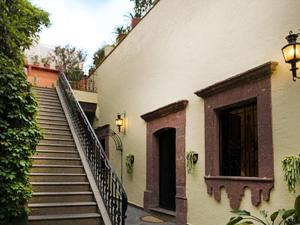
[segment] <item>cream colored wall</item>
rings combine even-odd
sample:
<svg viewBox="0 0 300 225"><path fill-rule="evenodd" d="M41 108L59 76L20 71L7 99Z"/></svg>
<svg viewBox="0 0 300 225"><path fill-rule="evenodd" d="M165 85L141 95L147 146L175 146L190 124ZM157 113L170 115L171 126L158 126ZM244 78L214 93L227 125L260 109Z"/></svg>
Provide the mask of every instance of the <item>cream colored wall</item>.
<svg viewBox="0 0 300 225"><path fill-rule="evenodd" d="M98 113L99 125L110 123L115 130L114 120L118 112L126 112L128 123L126 136L121 134L125 150L124 155L132 152L135 156L134 172L133 176L124 175L124 182L130 201L142 207L146 178L146 123L141 119L140 115L181 99L189 100L187 111L186 140L186 150L192 150L199 153L199 160L193 173L187 175L188 223L193 225L200 224L214 225L219 224L225 224L231 215L228 199L223 189L221 203L217 202L207 194L204 179L204 123L203 100L195 95L194 92L269 61L275 61L279 63L276 71L272 77L273 136L274 144L275 184L269 203L263 202L260 207L270 211L280 208L292 206L293 195L289 194L283 181L280 161L285 155L294 154L299 154L300 144L299 134L300 120L300 82L292 82L288 64L284 63L281 53L281 47L286 44L285 37L290 29L297 31L300 26L300 1L290 0L221 0L215 1L193 0L184 1L180 0L161 0L157 5L148 15L127 37L100 67L96 72L98 76L97 86L99 91L98 102L101 107ZM251 205L251 192L247 189L240 208L258 210ZM116 152L111 150L111 158L118 171L120 162Z"/></svg>
<svg viewBox="0 0 300 225"><path fill-rule="evenodd" d="M77 90L73 90L75 96L78 101L90 103L97 103L98 99L98 97L97 93L82 91Z"/></svg>

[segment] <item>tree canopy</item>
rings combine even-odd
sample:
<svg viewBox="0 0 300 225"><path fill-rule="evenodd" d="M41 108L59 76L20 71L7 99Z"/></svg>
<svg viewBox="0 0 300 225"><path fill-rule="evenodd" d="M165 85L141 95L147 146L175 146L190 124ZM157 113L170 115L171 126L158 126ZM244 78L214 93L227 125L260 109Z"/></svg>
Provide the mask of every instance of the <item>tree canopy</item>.
<svg viewBox="0 0 300 225"><path fill-rule="evenodd" d="M105 49L107 45L104 46L100 48L94 53L93 58L93 63L89 70L89 74L91 74L95 72L95 71L99 66L104 59L105 57Z"/></svg>
<svg viewBox="0 0 300 225"><path fill-rule="evenodd" d="M28 48L32 45L33 41L37 40L38 36L38 32L40 32L43 26L49 26L50 22L48 17L48 13L42 10L35 7L29 2L26 0L0 0L0 53L13 60L18 64L22 63L24 55L23 56L23 51Z"/></svg>
<svg viewBox="0 0 300 225"><path fill-rule="evenodd" d="M61 46L57 46L54 51L56 55L57 59L57 63L62 71L63 71L69 80L72 81L80 80L84 74L83 68L83 64L86 58L86 54L84 51L76 49L77 48L67 45L63 47Z"/></svg>

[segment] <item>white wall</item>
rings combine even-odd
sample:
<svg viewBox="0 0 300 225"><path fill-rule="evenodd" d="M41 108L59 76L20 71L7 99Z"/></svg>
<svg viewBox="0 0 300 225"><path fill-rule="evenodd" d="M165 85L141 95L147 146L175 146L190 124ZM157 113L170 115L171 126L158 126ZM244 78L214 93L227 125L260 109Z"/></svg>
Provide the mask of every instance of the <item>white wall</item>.
<svg viewBox="0 0 300 225"><path fill-rule="evenodd" d="M283 181L280 161L287 154L299 155L300 143L299 135L300 119L300 81L292 83L289 65L285 64L280 49L286 44L285 37L291 29L297 31L300 26L300 1L290 0L220 0L216 1L192 0L161 0L157 5L104 62L97 70L98 103L101 107L98 113L99 125L110 124L116 130L114 121L118 112L126 112L128 123L126 135L121 135L126 153L131 153L135 155L134 173L131 177L125 174L124 183L130 201L138 205L143 206L143 193L145 189L146 161L146 123L141 119L140 115L181 99L188 99L186 135L186 151L192 150L199 153L199 160L193 174L187 174L188 220L189 224L225 224L230 216L229 201L223 189L222 198L220 204L207 194L204 179L204 121L203 100L195 95L194 92L269 61L275 61L279 63L272 79L273 134L275 175L275 184L269 203L264 203L260 206L270 211L274 209L292 206L294 196L288 193ZM240 208L258 210L251 205L251 192L247 189ZM116 152L111 150L111 159L119 172L119 157Z"/></svg>

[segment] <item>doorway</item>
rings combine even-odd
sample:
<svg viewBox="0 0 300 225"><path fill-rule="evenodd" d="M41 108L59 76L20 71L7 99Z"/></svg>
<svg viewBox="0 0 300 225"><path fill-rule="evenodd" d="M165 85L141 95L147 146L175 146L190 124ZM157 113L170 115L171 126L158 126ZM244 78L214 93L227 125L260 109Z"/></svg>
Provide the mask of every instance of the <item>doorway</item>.
<svg viewBox="0 0 300 225"><path fill-rule="evenodd" d="M176 191L176 130L173 128L167 128L162 130L162 131L158 133L159 155L159 207L169 210L175 211L176 209L175 199Z"/></svg>

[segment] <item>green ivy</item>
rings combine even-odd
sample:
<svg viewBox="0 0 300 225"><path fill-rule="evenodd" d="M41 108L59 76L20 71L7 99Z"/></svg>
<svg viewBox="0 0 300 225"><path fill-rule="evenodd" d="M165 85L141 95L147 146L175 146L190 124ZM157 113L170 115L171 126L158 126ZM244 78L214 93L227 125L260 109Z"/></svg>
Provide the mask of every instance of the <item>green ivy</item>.
<svg viewBox="0 0 300 225"><path fill-rule="evenodd" d="M35 7L27 0L0 0L0 100L0 224L7 225L15 218L23 215L28 212L27 203L31 196L31 188L28 177L31 165L31 158L35 151L36 146L42 137L41 132L37 125L36 115L37 109L37 103L33 95L30 85L24 72L23 60L24 56L23 51L31 46L32 42L37 39L38 33L43 26L49 26L48 14L42 10Z"/></svg>
<svg viewBox="0 0 300 225"><path fill-rule="evenodd" d="M14 62L0 53L0 84L6 84L0 86L0 197L0 220L6 221L13 217L17 217L27 212L26 203L31 196L31 189L28 176L31 165L31 158L35 151L35 148L42 136L36 120L37 103L33 96L30 84L26 81L26 76L22 68L16 66Z"/></svg>
<svg viewBox="0 0 300 225"><path fill-rule="evenodd" d="M282 166L284 174L284 181L285 181L287 186L290 193L295 193L296 185L300 178L300 157L298 156L286 156L282 161Z"/></svg>

